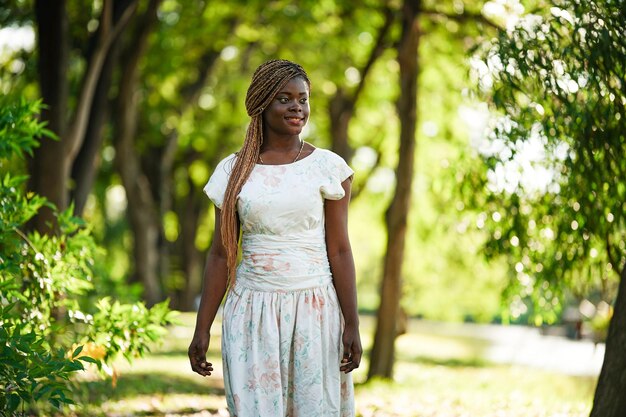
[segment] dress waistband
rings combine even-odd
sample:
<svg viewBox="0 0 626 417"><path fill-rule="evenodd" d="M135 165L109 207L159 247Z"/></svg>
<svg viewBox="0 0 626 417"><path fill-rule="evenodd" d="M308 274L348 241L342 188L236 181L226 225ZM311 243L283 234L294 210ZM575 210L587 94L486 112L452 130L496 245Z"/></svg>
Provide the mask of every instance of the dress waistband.
<svg viewBox="0 0 626 417"><path fill-rule="evenodd" d="M243 287L252 290L264 292L291 292L307 290L326 286L332 283L332 279L331 275L321 276L291 277L287 280L280 277L273 278L267 277L257 277L246 274L238 274L235 283L235 289Z"/></svg>
<svg viewBox="0 0 626 417"><path fill-rule="evenodd" d="M328 285L332 280L323 233L316 232L314 233L305 232L291 235L271 235L245 234L242 238L242 260L237 269L237 282L241 282L243 286L260 291L292 291Z"/></svg>

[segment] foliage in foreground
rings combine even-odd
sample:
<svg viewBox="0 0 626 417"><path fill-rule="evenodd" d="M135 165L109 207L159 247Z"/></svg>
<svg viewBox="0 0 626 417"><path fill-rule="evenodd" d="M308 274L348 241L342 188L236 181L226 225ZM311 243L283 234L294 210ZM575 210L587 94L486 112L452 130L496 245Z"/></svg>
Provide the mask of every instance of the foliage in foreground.
<svg viewBox="0 0 626 417"><path fill-rule="evenodd" d="M56 407L73 403L71 377L84 368L84 362L93 363L104 372L119 353L128 359L142 355L165 331L164 326L173 320L166 302L148 309L142 303L123 305L108 298L97 299L93 270L99 250L82 220L71 215L72 208L57 214L59 233L50 235L27 231L27 224L43 206L50 206L45 199L33 193L24 191L27 177L13 174L37 145L37 137L50 134L36 118L41 106L38 102L12 102L5 96L0 102L0 166L2 170L0 181L0 413L5 416L17 415L21 412Z"/></svg>
<svg viewBox="0 0 626 417"><path fill-rule="evenodd" d="M483 54L481 82L490 90L491 105L504 115L495 127L491 143L499 149L484 154L490 170L492 192L486 200L495 210L491 216L496 222L490 247L494 253L506 254L514 263L513 289L518 303L530 298L537 319L554 320L562 304L562 289L572 291L580 302L578 310L585 316L608 323L604 361L596 389L591 417L623 417L625 408L626 337L626 160L623 156L626 152L626 44L622 33L626 23L626 13L620 1L555 0L540 13L524 15L495 41ZM534 184L526 180L534 177Z"/></svg>
<svg viewBox="0 0 626 417"><path fill-rule="evenodd" d="M484 196L473 193L474 204L487 208L483 219L493 236L486 248L489 255L507 255L514 271L509 292L518 310L526 311L538 324L543 320L554 321L563 305L565 289L579 300L586 299L587 315L611 315L609 306L615 298L618 278L626 263L626 185L624 181L626 170L626 121L624 79L626 47L620 34L626 22L626 14L615 2L554 1L534 13L526 13L490 44L484 44L474 67L478 83L491 109L501 116L491 124L491 134L478 148L487 170L482 177L485 183L470 187L483 186L488 192Z"/></svg>

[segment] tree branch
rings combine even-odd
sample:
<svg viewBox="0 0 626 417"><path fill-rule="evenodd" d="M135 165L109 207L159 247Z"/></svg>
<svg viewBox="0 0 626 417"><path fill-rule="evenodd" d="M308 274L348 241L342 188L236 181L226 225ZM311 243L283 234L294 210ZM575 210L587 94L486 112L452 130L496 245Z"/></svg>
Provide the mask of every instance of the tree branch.
<svg viewBox="0 0 626 417"><path fill-rule="evenodd" d="M358 178L364 178L357 182L353 180L353 186L351 194L351 202L352 202L361 195L362 191L366 188L368 180L372 175L380 166L383 159L382 151L380 146L375 147L377 156L375 161L373 165L363 174L359 174Z"/></svg>
<svg viewBox="0 0 626 417"><path fill-rule="evenodd" d="M181 105L177 112L181 115L183 114L193 105L195 105L204 86L220 55L221 51L211 47L204 52L199 61L198 70L198 78L181 87ZM171 166L173 165L178 143L178 131L175 129L167 135L164 151L161 158L161 173L168 172L171 170ZM228 21L228 33L232 34L237 26L238 18L234 17Z"/></svg>
<svg viewBox="0 0 626 417"><path fill-rule="evenodd" d="M484 16L480 13L470 12L464 11L460 14L431 9L421 9L420 13L425 15L444 18L456 21L460 23L466 23L471 22L484 24L497 30L503 29L495 23L491 21Z"/></svg>
<svg viewBox="0 0 626 417"><path fill-rule="evenodd" d="M365 85L365 79L376 61L382 54L387 47L386 40L387 36L394 21L395 17L393 10L389 6L385 6L383 12L385 19L383 24L379 30L374 48L371 51L367 61L361 71L361 78L350 100L354 104L357 100Z"/></svg>
<svg viewBox="0 0 626 417"><path fill-rule="evenodd" d="M77 106L77 109L66 139L66 144L65 153L69 156L70 160L74 159L80 149L87 127L88 118L97 83L108 52L113 42L127 25L137 8L137 1L131 4L125 11L116 25L111 29L112 11L112 0L105 0L100 20L102 26L101 35L85 75Z"/></svg>
<svg viewBox="0 0 626 417"><path fill-rule="evenodd" d="M614 269L618 269L619 268L618 261L614 254L612 250L610 239L610 234L607 230L605 241L606 245L607 256Z"/></svg>

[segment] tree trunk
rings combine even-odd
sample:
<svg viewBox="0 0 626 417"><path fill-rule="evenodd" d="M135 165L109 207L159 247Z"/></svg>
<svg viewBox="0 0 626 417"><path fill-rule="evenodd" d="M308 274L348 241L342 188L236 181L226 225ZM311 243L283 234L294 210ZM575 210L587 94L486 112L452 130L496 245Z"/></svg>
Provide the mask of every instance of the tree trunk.
<svg viewBox="0 0 626 417"><path fill-rule="evenodd" d="M349 125L351 120L354 115L354 110L359 97L365 86L366 78L375 63L388 46L387 38L394 21L394 15L393 10L389 7L385 6L383 11L385 16L384 24L379 28L376 41L374 46L370 52L368 58L360 72L361 78L353 92L349 93L343 87L339 87L334 96L330 99L328 108L330 123L330 133L332 144L332 150L343 158L349 164L354 152L349 142Z"/></svg>
<svg viewBox="0 0 626 417"><path fill-rule="evenodd" d="M38 29L38 51L39 55L38 68L42 99L48 107L42 113L42 119L48 123L48 128L58 136L58 140L43 139L31 162L31 189L39 194L44 196L60 210L67 209L69 201L69 191L68 182L72 165L83 143L95 92L110 46L125 27L134 8L128 8L117 25L111 26L112 5L111 0L104 1L100 18L100 29L95 48L83 77L76 104L76 110L69 124L67 111L68 87L69 34L65 0L54 1L38 0L35 4L35 12ZM57 227L52 211L45 207L34 219L34 228L45 233L55 231Z"/></svg>
<svg viewBox="0 0 626 417"><path fill-rule="evenodd" d="M183 250L180 256L183 263L183 269L186 279L185 287L180 295L177 308L193 309L193 296L188 292L193 291L199 292L201 288L197 285L198 273L202 274L202 267L198 252L195 248L195 233L185 229L190 226L196 228L200 207L195 212L193 202L195 196L194 184L189 180L190 184L188 199L193 201L186 201L183 209L184 217L180 218L182 246ZM173 130L167 137L165 144L161 151L158 178L160 205L160 214L161 218L173 208L173 174L175 159L177 153L179 135L177 130ZM222 49L216 45L209 45L198 61L197 77L187 84L181 87L181 107L177 110L181 116L193 106L197 104L200 95L219 58ZM159 269L164 278L170 271L171 245L165 238L161 239ZM228 21L228 34L233 33L238 21L235 17ZM191 165L193 158L193 153L187 162L187 166ZM164 237L164 231L160 232Z"/></svg>
<svg viewBox="0 0 626 417"><path fill-rule="evenodd" d="M71 197L74 204L74 213L78 216L82 215L88 196L93 186L100 163L98 156L103 142L102 130L110 115L109 111L110 103L108 95L112 80L113 72L117 64L121 36L117 36L112 42L102 66L99 78L94 92L85 133L78 154L73 162L71 176L75 185ZM125 24L126 13L131 7L135 7L135 0L115 0L113 4L113 25ZM93 40L91 56L97 51L98 43L104 26L101 25Z"/></svg>
<svg viewBox="0 0 626 417"><path fill-rule="evenodd" d="M181 210L182 216L180 220L181 226L181 235L180 235L183 258L183 268L186 278L185 286L181 295L180 308L187 311L195 311L195 299L200 293L202 284L203 260L200 252L196 247L195 242L197 233L198 223L202 207L198 193L194 192L195 184L188 177L189 193L184 200Z"/></svg>
<svg viewBox="0 0 626 417"><path fill-rule="evenodd" d="M402 33L398 48L398 60L400 68L400 94L397 106L401 126L400 135L399 161L396 171L397 184L394 196L386 214L386 222L388 235L381 290L381 301L377 316L377 324L367 379L374 377L393 378L393 372L395 339L398 333L397 318L400 311L401 287L401 277L408 213L409 213L414 166L414 158L416 143L418 59L419 31L418 21L420 1L405 0L402 12Z"/></svg>
<svg viewBox="0 0 626 417"><path fill-rule="evenodd" d="M68 79L69 35L65 0L52 1L46 0L36 0L35 5L35 13L37 28L37 48L39 56L37 68L38 72L41 96L45 105L41 113L41 119L47 123L47 128L56 134L59 140L53 140L46 137L42 138L40 145L34 152L30 165L30 189L40 195L44 196L61 211L68 206L67 185L69 166L66 154L64 138L67 128ZM44 206L31 225L37 230L44 233L56 230L56 220L51 209Z"/></svg>
<svg viewBox="0 0 626 417"><path fill-rule="evenodd" d="M338 87L337 93L330 99L329 106L330 131L332 143L332 150L343 158L348 164L353 156L353 151L349 144L349 137L348 130L350 121L354 113L355 99L347 97L343 89Z"/></svg>
<svg viewBox="0 0 626 417"><path fill-rule="evenodd" d="M625 264L620 273L620 282L607 337L605 355L594 398L593 406L590 417L623 417L626 412L626 370L626 267Z"/></svg>
<svg viewBox="0 0 626 417"><path fill-rule="evenodd" d="M83 144L72 167L72 179L75 185L72 191L72 201L74 201L74 214L78 216L82 215L88 197L96 177L96 174L100 165L99 152L102 146L103 139L102 130L105 123L109 116L107 94L110 86L112 71L115 64L111 56L104 66L102 76L98 83Z"/></svg>
<svg viewBox="0 0 626 417"><path fill-rule="evenodd" d="M126 192L130 225L133 232L134 271L135 279L144 285L144 298L150 307L164 298L158 271L160 220L149 182L142 170L139 156L134 145L134 139L136 135L138 114L136 89L139 71L139 63L146 51L148 44L148 36L156 23L159 0L151 0L138 25L138 30L128 46L128 54L120 61L124 63L121 69L122 76L116 101L114 121L115 127L114 143L116 151L115 164Z"/></svg>

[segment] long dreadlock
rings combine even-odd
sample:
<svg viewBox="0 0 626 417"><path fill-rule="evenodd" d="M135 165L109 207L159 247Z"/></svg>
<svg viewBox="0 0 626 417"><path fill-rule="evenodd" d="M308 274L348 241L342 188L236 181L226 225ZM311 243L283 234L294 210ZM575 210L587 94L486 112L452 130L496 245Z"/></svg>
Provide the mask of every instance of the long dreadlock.
<svg viewBox="0 0 626 417"><path fill-rule="evenodd" d="M263 127L262 116L263 112L282 88L292 79L298 77L302 77L310 88L310 82L306 73L300 65L286 60L270 60L260 65L253 74L251 83L247 91L245 103L247 113L251 118L241 150L237 153L225 193L221 214L221 237L226 250L229 285L234 283L234 274L237 256L238 244L236 203L237 197L255 165L259 156L260 147L263 142Z"/></svg>

